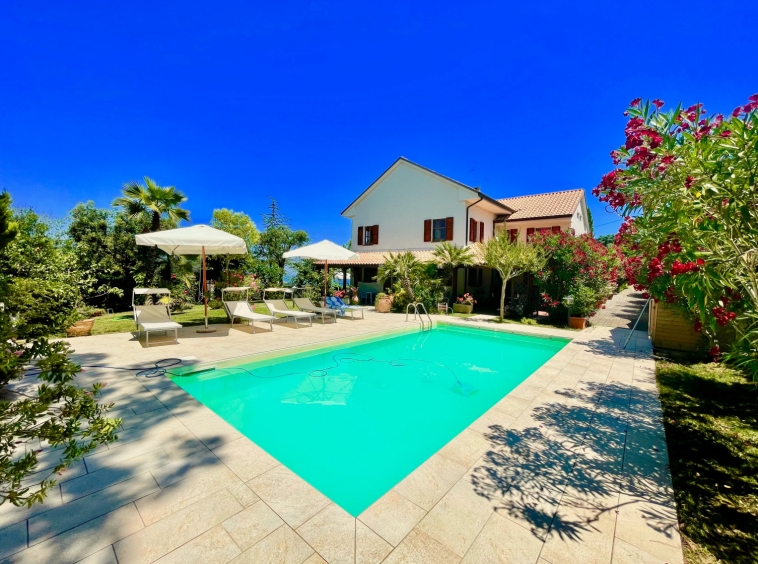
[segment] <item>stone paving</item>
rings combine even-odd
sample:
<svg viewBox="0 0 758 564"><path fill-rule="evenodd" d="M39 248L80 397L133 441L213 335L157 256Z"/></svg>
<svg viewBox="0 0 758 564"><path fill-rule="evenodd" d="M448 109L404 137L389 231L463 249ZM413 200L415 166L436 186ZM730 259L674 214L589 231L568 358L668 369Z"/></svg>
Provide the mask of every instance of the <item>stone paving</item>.
<svg viewBox="0 0 758 564"><path fill-rule="evenodd" d="M97 450L64 474L45 504L28 509L0 506L0 558L11 563L229 563L468 563L683 563L650 343L643 332L636 331L625 352L619 348L630 331L596 326L579 333L537 327L485 324L488 330L574 338L572 342L470 426L355 519L167 379L136 377L134 372L89 367L78 377L83 384L106 381L105 400L116 402L115 415L124 419L119 442ZM188 327L180 332L180 344L146 348L127 334L71 339L79 363L128 367L143 366L160 358L192 356L209 361L409 327L404 315L367 313L366 319L297 329L277 325L272 333L251 334L247 327L218 326L219 332L201 336ZM55 452L44 453L42 459L53 465Z"/></svg>
<svg viewBox="0 0 758 564"><path fill-rule="evenodd" d="M590 320L592 325L608 327L626 328L631 329L634 325L647 300L642 297L642 293L637 291L630 287L615 295L605 305L605 309L600 309ZM648 327L649 308L646 308L644 315L640 320L636 328L639 331L647 331Z"/></svg>

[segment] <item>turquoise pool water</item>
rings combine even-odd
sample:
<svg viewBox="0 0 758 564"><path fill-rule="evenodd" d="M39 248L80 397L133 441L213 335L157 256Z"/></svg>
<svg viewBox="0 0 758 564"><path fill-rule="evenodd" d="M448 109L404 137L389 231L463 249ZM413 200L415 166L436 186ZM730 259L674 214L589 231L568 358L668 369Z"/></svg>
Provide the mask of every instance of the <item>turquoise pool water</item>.
<svg viewBox="0 0 758 564"><path fill-rule="evenodd" d="M565 340L535 338L475 329L441 326L431 331L408 333L247 363L174 379L176 383L352 515L357 516L529 376L569 341Z"/></svg>

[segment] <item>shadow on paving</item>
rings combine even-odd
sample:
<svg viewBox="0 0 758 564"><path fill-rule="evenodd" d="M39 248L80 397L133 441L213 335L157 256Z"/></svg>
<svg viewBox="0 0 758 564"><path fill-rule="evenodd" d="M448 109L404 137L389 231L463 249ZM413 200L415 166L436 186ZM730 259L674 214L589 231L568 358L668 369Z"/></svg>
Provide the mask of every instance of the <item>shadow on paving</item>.
<svg viewBox="0 0 758 564"><path fill-rule="evenodd" d="M472 480L476 492L493 503L495 510L529 527L535 536L544 540L548 532L573 541L581 541L586 533L596 530L594 523L608 513L615 513L632 504L642 514L646 525L654 531L675 537L676 517L671 504L670 486L665 443L659 418L660 409L656 395L619 383L588 383L580 384L580 390L560 390L555 393L562 398L534 409L531 415L540 425L519 430L493 426L487 436L491 447L484 457L484 464L474 469Z"/></svg>
<svg viewBox="0 0 758 564"><path fill-rule="evenodd" d="M209 448L225 443L224 437L209 434L201 440L179 425L175 416L191 398L169 397L167 409L161 402L152 400L142 381L149 387L151 379L134 379L135 370L85 369L77 378L77 384L88 387L95 382L106 383L100 403L114 402L113 410L105 416L123 417L123 427L117 431L119 440L97 449L62 473L42 504L35 504L32 508L16 507L6 504L0 505L0 560L10 562L33 560L41 562L73 562L92 554L143 528L145 518L133 503L152 496L157 499L147 505L149 511L161 511L167 496L175 506L173 512L188 505L211 492L202 493L221 475L238 481ZM47 476L60 458L62 446L41 445L39 456L39 472L27 483L32 484ZM73 361L87 366L104 364L105 354L73 354ZM142 394L147 401L135 404L134 393ZM153 363L135 363L131 368L149 368ZM27 387L37 384L27 377L20 383ZM131 406L148 405L144 412L134 411ZM151 392L159 394L169 389L150 388Z"/></svg>

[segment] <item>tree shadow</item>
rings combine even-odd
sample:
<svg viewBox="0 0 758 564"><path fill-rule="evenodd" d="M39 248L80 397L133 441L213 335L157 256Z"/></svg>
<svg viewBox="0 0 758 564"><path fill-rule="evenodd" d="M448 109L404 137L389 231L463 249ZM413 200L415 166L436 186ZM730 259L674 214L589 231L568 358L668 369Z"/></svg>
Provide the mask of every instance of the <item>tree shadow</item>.
<svg viewBox="0 0 758 564"><path fill-rule="evenodd" d="M491 446L472 475L472 483L477 493L493 503L495 510L527 524L535 536L543 540L550 530L562 538L577 541L594 528L593 524L606 513L619 511L621 506L635 504L642 513L646 524L652 529L672 536L676 528L676 520L669 509L671 496L665 441L658 414L660 409L656 395L621 383L584 382L576 389L556 390L556 400L533 409L531 415L536 425L521 429L507 429L494 425L486 436Z"/></svg>

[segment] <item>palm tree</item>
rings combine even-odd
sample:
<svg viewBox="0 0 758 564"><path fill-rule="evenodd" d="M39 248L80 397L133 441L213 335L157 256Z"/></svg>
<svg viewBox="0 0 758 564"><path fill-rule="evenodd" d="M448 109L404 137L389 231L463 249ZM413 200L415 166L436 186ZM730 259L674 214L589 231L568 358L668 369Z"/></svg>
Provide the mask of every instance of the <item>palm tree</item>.
<svg viewBox="0 0 758 564"><path fill-rule="evenodd" d="M399 279L411 302L415 300L415 296L413 290L413 282L419 275L423 269L423 265L412 253L408 252L394 254L390 252L386 259L385 263L379 266L375 279L382 284L391 279Z"/></svg>
<svg viewBox="0 0 758 564"><path fill-rule="evenodd" d="M148 215L150 219L150 232L160 231L160 222L163 217L177 223L182 220L189 221L190 212L180 207L187 199L183 193L172 186L162 187L149 177L144 176L144 185L134 181L126 182L122 188L123 196L115 199L111 205L118 207L122 207L128 216L135 219L141 216Z"/></svg>
<svg viewBox="0 0 758 564"><path fill-rule="evenodd" d="M460 247L456 244L446 241L437 245L433 252L437 266L450 280L450 287L454 299L455 295L455 274L458 268L464 266L471 266L475 262L469 248L465 247Z"/></svg>

